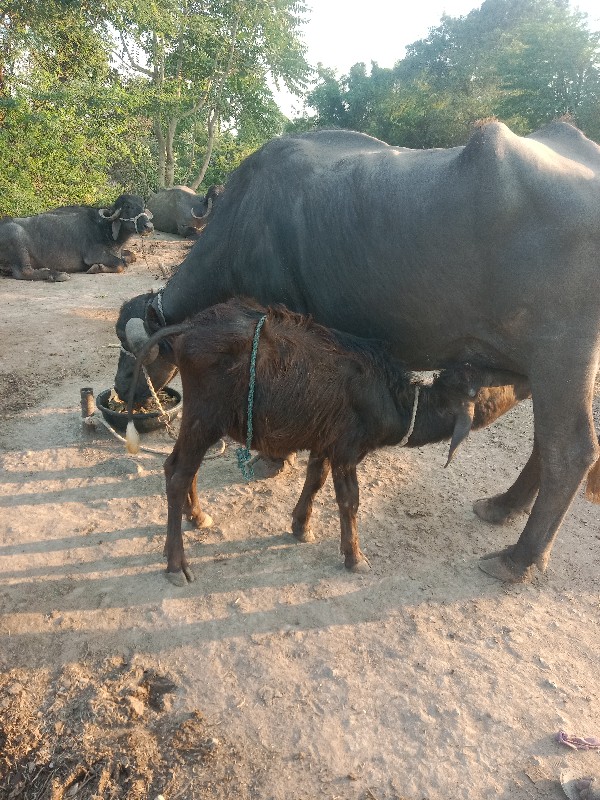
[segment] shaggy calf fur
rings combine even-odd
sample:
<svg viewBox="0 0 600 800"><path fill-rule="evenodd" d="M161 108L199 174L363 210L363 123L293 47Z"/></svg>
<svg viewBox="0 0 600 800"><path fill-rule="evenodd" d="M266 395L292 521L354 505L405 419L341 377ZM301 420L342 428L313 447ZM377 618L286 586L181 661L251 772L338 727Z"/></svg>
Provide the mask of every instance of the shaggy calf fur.
<svg viewBox="0 0 600 800"><path fill-rule="evenodd" d="M369 567L359 547L356 519L359 501L356 466L371 450L402 442L411 447L452 438L450 456L471 430L488 424L529 394L526 380L511 373L486 372L466 365L442 372L429 386L418 382L382 344L328 329L282 307L264 309L250 301L234 299L203 311L186 323L160 330L139 349L134 386L142 363L157 357L159 348L170 347L182 379L184 402L179 438L164 465L168 503L168 525L165 549L168 579L179 586L195 579L184 554L181 524L183 512L200 528L213 522L199 507L195 476L207 450L226 434L241 443L246 443L250 364L253 336L261 315L266 315L257 348L252 447L272 457L282 457L295 450L310 450L305 484L292 516L292 532L300 542L314 539L309 526L314 498L331 470L341 522L341 549L347 568L358 572ZM132 395L129 406L131 426Z"/></svg>

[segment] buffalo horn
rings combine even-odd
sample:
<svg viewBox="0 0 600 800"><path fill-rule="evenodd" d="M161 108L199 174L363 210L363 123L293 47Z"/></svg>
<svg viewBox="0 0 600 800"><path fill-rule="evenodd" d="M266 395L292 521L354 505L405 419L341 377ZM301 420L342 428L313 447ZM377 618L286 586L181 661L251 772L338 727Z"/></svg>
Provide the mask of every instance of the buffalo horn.
<svg viewBox="0 0 600 800"><path fill-rule="evenodd" d="M138 353L150 338L144 326L144 321L140 318L133 317L126 323L125 332L126 339L130 350L135 356ZM144 364L150 363L158 357L159 351L158 345L153 346L144 359Z"/></svg>
<svg viewBox="0 0 600 800"><path fill-rule="evenodd" d="M462 410L457 416L450 445L447 461L445 467L449 465L454 456L455 452L458 447L468 436L472 428L475 407L473 403L469 403L467 407Z"/></svg>
<svg viewBox="0 0 600 800"><path fill-rule="evenodd" d="M194 218L199 220L206 219L209 215L211 213L212 205L213 201L212 198L208 198L207 203L207 210L205 214L199 216L195 214L193 208L191 209L191 213Z"/></svg>
<svg viewBox="0 0 600 800"><path fill-rule="evenodd" d="M116 220L120 215L122 208L118 207L115 211L111 213L110 209L99 209L99 215L104 219L110 221Z"/></svg>

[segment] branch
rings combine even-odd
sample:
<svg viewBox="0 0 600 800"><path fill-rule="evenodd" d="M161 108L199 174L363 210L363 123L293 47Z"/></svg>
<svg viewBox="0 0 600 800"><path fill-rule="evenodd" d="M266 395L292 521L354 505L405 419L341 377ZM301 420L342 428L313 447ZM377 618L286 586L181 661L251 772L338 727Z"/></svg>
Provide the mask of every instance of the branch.
<svg viewBox="0 0 600 800"><path fill-rule="evenodd" d="M221 73L214 92L216 98L215 103L217 106L222 89L226 79L230 76L233 70L233 65L235 53L235 48L237 40L237 33L242 12L238 12L233 25L226 68ZM211 78L203 96L189 109L182 113L181 117L186 118L199 113L207 103L213 82ZM215 74L217 71L217 66L215 66Z"/></svg>
<svg viewBox="0 0 600 800"><path fill-rule="evenodd" d="M135 61L126 43L123 33L119 30L119 37L124 51L127 57L130 67L135 70L150 77L154 77L154 71L142 66ZM117 52L117 57L124 63L126 62Z"/></svg>

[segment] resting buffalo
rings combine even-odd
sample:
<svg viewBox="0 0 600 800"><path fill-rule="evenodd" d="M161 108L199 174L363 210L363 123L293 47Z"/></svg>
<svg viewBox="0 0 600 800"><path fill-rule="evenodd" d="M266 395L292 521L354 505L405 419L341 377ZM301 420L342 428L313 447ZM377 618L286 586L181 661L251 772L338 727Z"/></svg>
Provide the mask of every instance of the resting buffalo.
<svg viewBox="0 0 600 800"><path fill-rule="evenodd" d="M110 208L98 208L87 206L67 206L30 217L16 218L6 218L0 221L0 269L8 271L14 278L29 280L63 281L68 279L68 273L85 271L89 273L108 272L120 273L133 257L127 251L118 255L125 243L136 233L143 235L152 232L151 213L147 210L141 197L123 193Z"/></svg>
<svg viewBox="0 0 600 800"><path fill-rule="evenodd" d="M223 187L219 185L212 185L205 196L196 194L193 190L185 186L176 186L170 189L165 189L151 195L148 201L148 206L154 216L154 225L157 230L182 236L194 236L201 232L206 225L214 203L222 192Z"/></svg>
<svg viewBox="0 0 600 800"><path fill-rule="evenodd" d="M209 226L160 294L138 296L122 306L116 331L127 350L125 326L130 317L143 318L148 333L239 293L264 303L281 302L293 310L312 314L316 321L361 336L385 339L412 370L436 369L462 362L519 373L529 380L535 419L534 451L516 481L505 493L475 503L476 514L496 524L532 510L517 544L481 562L483 570L510 582L530 580L536 566L544 572L557 531L583 478L599 455L592 417L592 399L600 352L600 148L567 122L554 123L523 139L499 122L490 122L477 128L464 148L415 150L393 147L365 135L344 131L321 131L274 139L246 159L232 175ZM147 370L156 387L166 384L175 372L172 354L165 346ZM127 397L135 359L121 353L115 383L119 395ZM143 397L148 390L140 381L135 394Z"/></svg>

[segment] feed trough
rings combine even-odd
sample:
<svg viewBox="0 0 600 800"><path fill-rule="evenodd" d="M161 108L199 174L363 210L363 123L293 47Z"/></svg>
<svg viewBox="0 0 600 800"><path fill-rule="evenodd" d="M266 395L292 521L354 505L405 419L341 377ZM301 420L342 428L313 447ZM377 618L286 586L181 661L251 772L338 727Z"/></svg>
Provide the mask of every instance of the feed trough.
<svg viewBox="0 0 600 800"><path fill-rule="evenodd" d="M105 419L116 431L125 432L128 420L126 410L126 405L122 404L124 410L115 410L110 407L112 389L107 389L97 395L96 404ZM161 410L152 411L134 411L133 418L136 429L139 433L147 433L164 427ZM181 409L182 403L181 393L170 387L164 387L159 394L166 415L170 423L175 418Z"/></svg>

